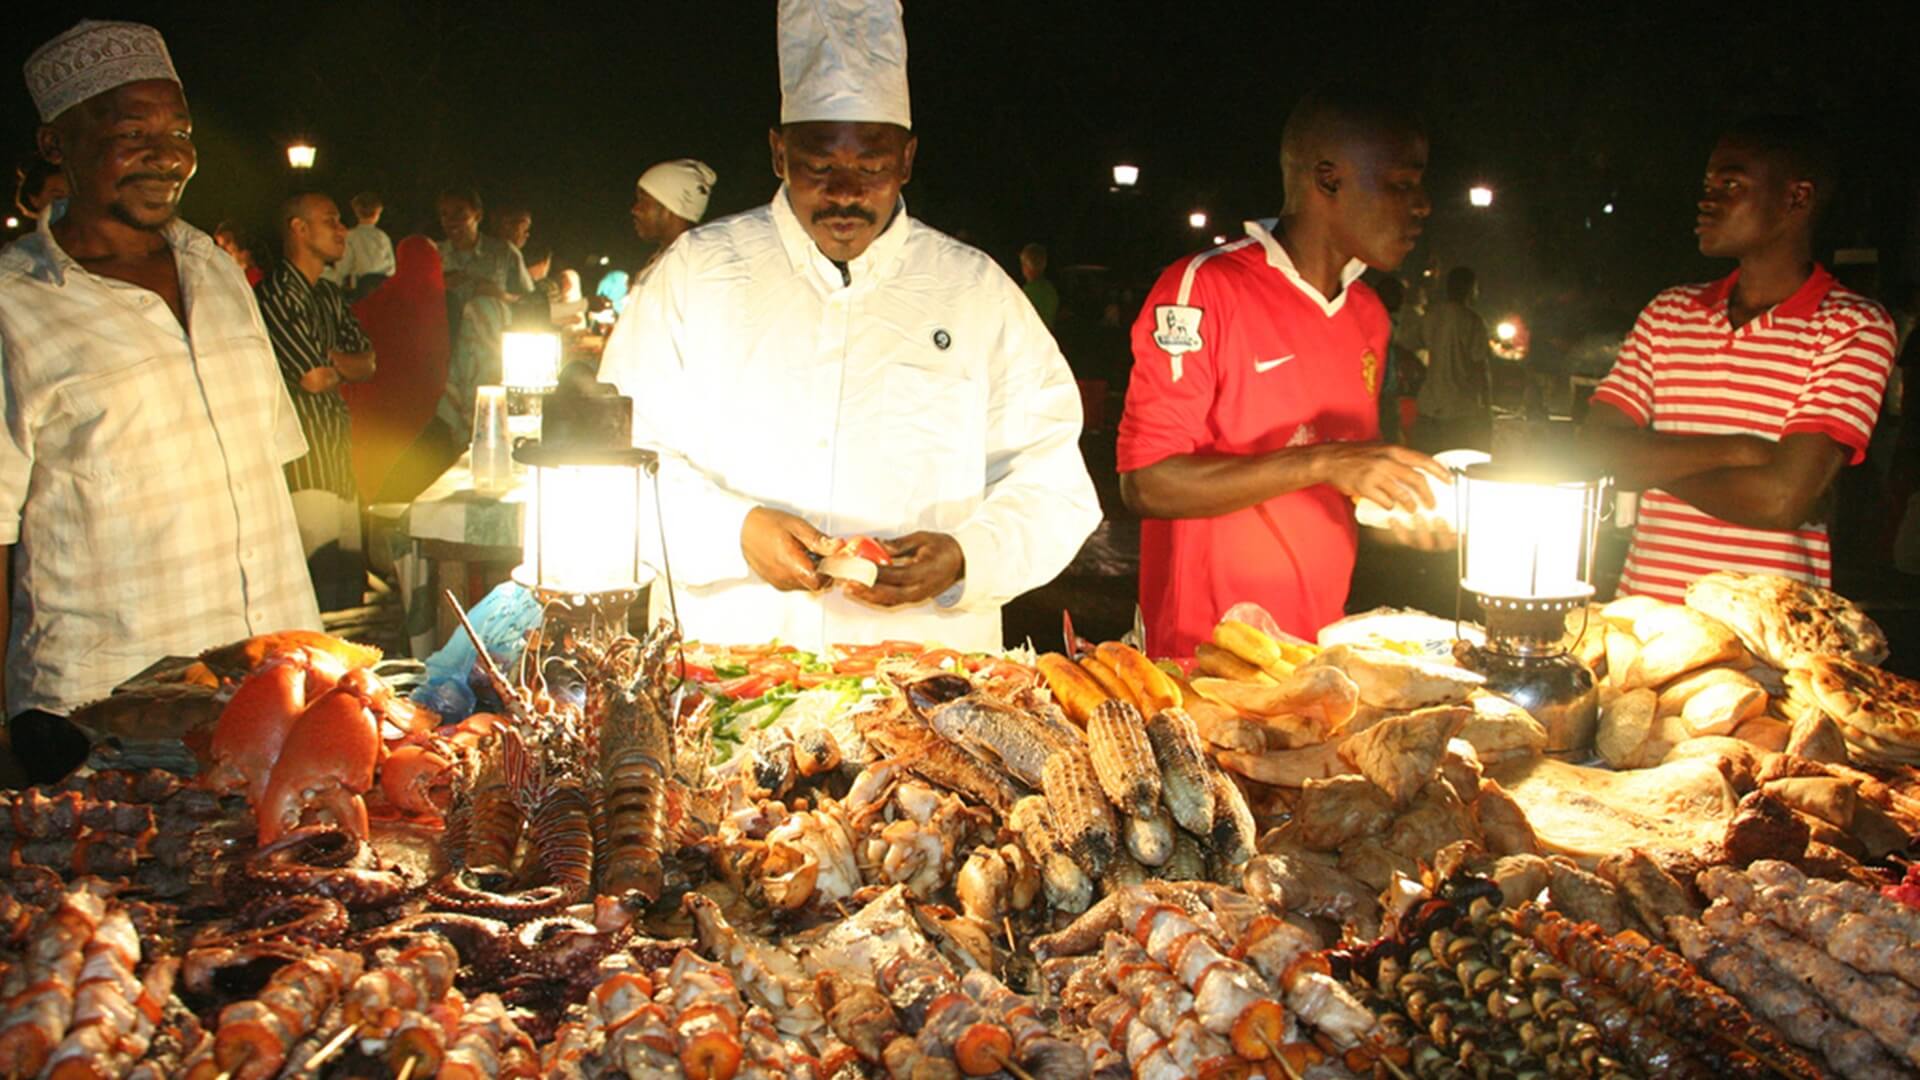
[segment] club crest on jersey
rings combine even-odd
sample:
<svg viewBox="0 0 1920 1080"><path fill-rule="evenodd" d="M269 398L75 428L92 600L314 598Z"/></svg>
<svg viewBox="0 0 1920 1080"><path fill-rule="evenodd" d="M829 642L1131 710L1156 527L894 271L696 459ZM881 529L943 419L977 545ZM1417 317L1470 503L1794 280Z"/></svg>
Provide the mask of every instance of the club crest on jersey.
<svg viewBox="0 0 1920 1080"><path fill-rule="evenodd" d="M1199 330L1203 315L1202 308L1186 305L1158 305L1155 309L1155 332L1152 339L1172 360L1172 379L1177 382L1183 374L1182 356L1204 346Z"/></svg>
<svg viewBox="0 0 1920 1080"><path fill-rule="evenodd" d="M1377 396L1379 387L1380 367L1379 359L1371 349L1365 351L1361 359L1361 372L1368 394Z"/></svg>

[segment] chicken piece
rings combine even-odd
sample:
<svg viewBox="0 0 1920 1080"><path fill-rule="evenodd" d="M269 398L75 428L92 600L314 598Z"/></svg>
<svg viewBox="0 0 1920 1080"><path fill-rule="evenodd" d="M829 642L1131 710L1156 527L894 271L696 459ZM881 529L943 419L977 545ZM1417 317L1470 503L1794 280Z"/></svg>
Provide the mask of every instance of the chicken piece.
<svg viewBox="0 0 1920 1080"><path fill-rule="evenodd" d="M1478 836L1473 816L1448 782L1437 778L1425 786L1409 808L1393 822L1382 842L1387 849L1415 863L1430 858L1433 852L1461 840L1477 840Z"/></svg>
<svg viewBox="0 0 1920 1080"><path fill-rule="evenodd" d="M1478 760L1488 767L1507 761L1537 756L1544 752L1548 739L1545 727L1522 707L1506 698L1487 691L1475 691L1468 700L1474 714L1457 736L1473 746Z"/></svg>
<svg viewBox="0 0 1920 1080"><path fill-rule="evenodd" d="M1501 857L1495 861L1487 876L1501 889L1504 907L1515 907L1537 899L1549 885L1552 877L1552 865L1544 858L1536 855L1521 854Z"/></svg>
<svg viewBox="0 0 1920 1080"><path fill-rule="evenodd" d="M1462 706L1440 706L1389 718L1339 744L1340 757L1385 791L1397 807L1406 805L1436 773L1449 741L1459 733L1473 714L1472 708Z"/></svg>
<svg viewBox="0 0 1920 1080"><path fill-rule="evenodd" d="M1339 868L1298 850L1274 852L1253 857L1243 870L1242 886L1249 895L1266 902L1283 904L1288 912L1308 917L1329 919L1351 929L1354 935L1366 941L1378 935L1380 909L1373 890Z"/></svg>
<svg viewBox="0 0 1920 1080"><path fill-rule="evenodd" d="M1606 880L1579 868L1571 860L1556 858L1549 861L1549 892L1554 906L1574 920L1595 922L1610 935L1630 927L1630 918L1617 889Z"/></svg>
<svg viewBox="0 0 1920 1080"><path fill-rule="evenodd" d="M1522 854L1540 854L1543 849L1523 809L1495 780L1487 779L1482 781L1473 806L1474 818L1488 852L1496 856Z"/></svg>
<svg viewBox="0 0 1920 1080"><path fill-rule="evenodd" d="M1396 873L1410 879L1418 876L1418 864L1416 860L1391 849L1376 839L1368 838L1350 844L1341 851L1339 869L1376 893L1388 887Z"/></svg>
<svg viewBox="0 0 1920 1080"><path fill-rule="evenodd" d="M1734 816L1728 823L1723 840L1729 864L1743 868L1757 859L1781 859L1795 862L1807 852L1810 832L1806 823L1785 803L1756 790L1742 798Z"/></svg>
<svg viewBox="0 0 1920 1080"><path fill-rule="evenodd" d="M1384 790L1366 778L1356 775L1345 775L1322 780L1307 780L1294 808L1292 821L1297 827L1298 841L1310 849L1332 851L1357 838L1379 834L1388 828L1394 817L1394 805Z"/></svg>
<svg viewBox="0 0 1920 1080"><path fill-rule="evenodd" d="M1600 876L1616 886L1640 921L1657 934L1664 935L1668 919L1675 917L1695 918L1701 910L1692 901L1685 887L1638 848L1603 859L1597 868Z"/></svg>

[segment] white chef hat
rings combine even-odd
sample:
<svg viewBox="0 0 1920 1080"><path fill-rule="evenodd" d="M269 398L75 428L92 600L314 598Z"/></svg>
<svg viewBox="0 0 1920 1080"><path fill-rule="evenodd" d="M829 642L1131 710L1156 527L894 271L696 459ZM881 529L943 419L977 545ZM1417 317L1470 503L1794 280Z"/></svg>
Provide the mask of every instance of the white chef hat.
<svg viewBox="0 0 1920 1080"><path fill-rule="evenodd" d="M159 79L180 82L161 34L152 27L132 22L85 20L36 49L23 66L27 84L42 121L49 123L69 108L96 95L131 82Z"/></svg>
<svg viewBox="0 0 1920 1080"><path fill-rule="evenodd" d="M717 174L706 164L694 159L687 158L658 163L647 170L638 178L637 187L657 200L671 212L696 224L701 220L707 208L712 188L717 181Z"/></svg>
<svg viewBox="0 0 1920 1080"><path fill-rule="evenodd" d="M815 121L882 122L911 128L906 62L907 52L900 0L780 0L777 35L782 92L781 124Z"/></svg>

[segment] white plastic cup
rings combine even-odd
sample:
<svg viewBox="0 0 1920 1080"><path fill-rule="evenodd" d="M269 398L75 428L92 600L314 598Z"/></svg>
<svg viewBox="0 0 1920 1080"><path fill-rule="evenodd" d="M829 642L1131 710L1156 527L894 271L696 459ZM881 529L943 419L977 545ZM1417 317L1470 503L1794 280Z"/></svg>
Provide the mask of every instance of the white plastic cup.
<svg viewBox="0 0 1920 1080"><path fill-rule="evenodd" d="M510 488L513 482L512 439L510 432L506 391L502 386L487 385L476 388L476 400L471 451L471 469L475 491L498 492Z"/></svg>

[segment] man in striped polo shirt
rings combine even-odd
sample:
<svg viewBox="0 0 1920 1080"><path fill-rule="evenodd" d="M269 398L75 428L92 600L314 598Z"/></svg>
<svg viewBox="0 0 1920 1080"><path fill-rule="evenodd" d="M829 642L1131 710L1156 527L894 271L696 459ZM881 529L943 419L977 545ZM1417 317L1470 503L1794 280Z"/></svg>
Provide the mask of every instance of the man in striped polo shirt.
<svg viewBox="0 0 1920 1080"><path fill-rule="evenodd" d="M1813 230L1835 187L1830 151L1820 133L1805 121L1771 116L1744 122L1722 136L1709 158L1696 227L1702 254L1739 260L1736 272L1716 282L1668 288L1643 309L1611 373L1596 391L1585 433L1589 445L1623 490L1644 491L1620 591L1679 601L1690 582L1715 569L1773 573L1828 586L1832 575L1826 516L1832 483L1843 465L1862 461L1891 367L1894 325L1882 306L1840 285L1813 257Z"/></svg>

